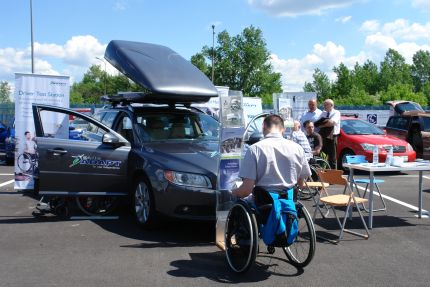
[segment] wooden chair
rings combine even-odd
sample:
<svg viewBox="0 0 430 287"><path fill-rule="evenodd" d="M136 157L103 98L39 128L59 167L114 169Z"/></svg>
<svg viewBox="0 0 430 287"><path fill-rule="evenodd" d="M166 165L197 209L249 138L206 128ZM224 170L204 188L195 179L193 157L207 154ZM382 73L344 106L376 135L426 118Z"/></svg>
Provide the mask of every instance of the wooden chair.
<svg viewBox="0 0 430 287"><path fill-rule="evenodd" d="M329 195L324 184L322 184L322 188L324 191L325 197L321 191L319 199L318 200L313 219L315 220L319 206L320 201L327 207L331 208L341 229L339 235L338 240L335 241L335 243L339 242L342 239L344 231L345 232L352 234L368 239L369 237L369 231L365 221L358 205L367 202L367 200L360 197L355 197L354 193L350 187L347 179L343 175L343 171L339 170L321 170L320 168L317 172L321 182L327 183L331 185L337 185L344 186L348 192L345 194L341 194ZM355 205L360 217L366 231L366 234L364 234L349 230L345 228L346 221L349 213ZM346 207L344 218L342 224L336 213L335 207Z"/></svg>

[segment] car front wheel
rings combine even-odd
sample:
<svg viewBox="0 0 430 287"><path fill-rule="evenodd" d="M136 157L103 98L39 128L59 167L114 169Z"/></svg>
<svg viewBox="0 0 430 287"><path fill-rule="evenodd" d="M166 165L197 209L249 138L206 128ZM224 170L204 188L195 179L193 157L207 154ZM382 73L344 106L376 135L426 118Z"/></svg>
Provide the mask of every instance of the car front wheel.
<svg viewBox="0 0 430 287"><path fill-rule="evenodd" d="M347 149L343 151L342 151L341 155L341 159L338 163L339 167L338 166L339 170L347 171L347 168L345 168L344 169L343 164L347 162L347 158L345 157L355 155L355 153L351 150Z"/></svg>
<svg viewBox="0 0 430 287"><path fill-rule="evenodd" d="M157 222L156 215L154 198L150 186L145 178L141 177L136 180L132 194L131 193L132 212L137 223L143 228L148 229L155 227Z"/></svg>

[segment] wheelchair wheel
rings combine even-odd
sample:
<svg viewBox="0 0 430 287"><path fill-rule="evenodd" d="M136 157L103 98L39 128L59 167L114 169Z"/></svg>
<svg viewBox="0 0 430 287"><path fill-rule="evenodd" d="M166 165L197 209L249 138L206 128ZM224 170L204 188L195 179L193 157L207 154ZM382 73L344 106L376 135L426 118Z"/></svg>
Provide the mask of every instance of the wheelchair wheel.
<svg viewBox="0 0 430 287"><path fill-rule="evenodd" d="M19 156L17 160L18 164L18 167L22 170L20 171L26 172L30 171L30 170L32 167L32 163L31 158L28 154L24 153L20 155Z"/></svg>
<svg viewBox="0 0 430 287"><path fill-rule="evenodd" d="M298 216L299 224L298 228L299 228L297 237L294 243L287 247L282 247L287 257L292 264L297 267L304 267L308 265L311 261L313 257L315 252L316 240L316 236L314 226L311 217L306 209L299 201L296 205Z"/></svg>
<svg viewBox="0 0 430 287"><path fill-rule="evenodd" d="M114 211L118 203L118 199L114 196L84 196L80 197L76 197L76 202L79 209L86 214L90 216L101 216L108 215Z"/></svg>
<svg viewBox="0 0 430 287"><path fill-rule="evenodd" d="M237 273L244 273L250 269L254 262L256 257L258 246L258 228L255 216L246 202L240 200L234 204L230 210L226 220L225 237L225 248L227 263L231 270Z"/></svg>

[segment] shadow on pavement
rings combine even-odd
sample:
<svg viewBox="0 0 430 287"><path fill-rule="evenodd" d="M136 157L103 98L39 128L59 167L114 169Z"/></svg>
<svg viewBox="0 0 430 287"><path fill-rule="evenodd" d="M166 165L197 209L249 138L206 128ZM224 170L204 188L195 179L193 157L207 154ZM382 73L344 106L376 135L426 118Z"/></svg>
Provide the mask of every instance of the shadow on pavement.
<svg viewBox="0 0 430 287"><path fill-rule="evenodd" d="M257 256L257 260L251 270L244 274L238 274L234 273L228 269L223 250L214 252L194 253L189 253L190 259L188 260L178 260L171 262L171 266L172 266L178 269L168 271L167 274L175 277L196 278L203 277L216 282L229 284L240 283L250 283L263 281L274 275L277 276L294 277L303 274L303 269L298 269L290 265L292 273L276 272L276 268L280 264L289 264L287 260L282 259L271 256L261 255ZM276 259L280 261L280 263L262 264L258 260L269 256L271 260Z"/></svg>

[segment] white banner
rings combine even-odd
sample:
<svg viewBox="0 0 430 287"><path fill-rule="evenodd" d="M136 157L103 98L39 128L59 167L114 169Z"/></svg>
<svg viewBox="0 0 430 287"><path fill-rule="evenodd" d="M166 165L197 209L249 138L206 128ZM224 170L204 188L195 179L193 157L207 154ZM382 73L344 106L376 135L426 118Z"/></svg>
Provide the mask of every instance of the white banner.
<svg viewBox="0 0 430 287"><path fill-rule="evenodd" d="M35 130L32 109L32 104L35 103L69 108L69 102L70 85L68 76L41 75L16 73L15 76L15 189L34 189L34 183L33 178L38 172L38 162L37 143L35 140ZM64 118L59 119L51 118L43 118L42 121L47 124L44 131L46 133L52 133L62 127L64 133L68 133L68 122L63 124Z"/></svg>

